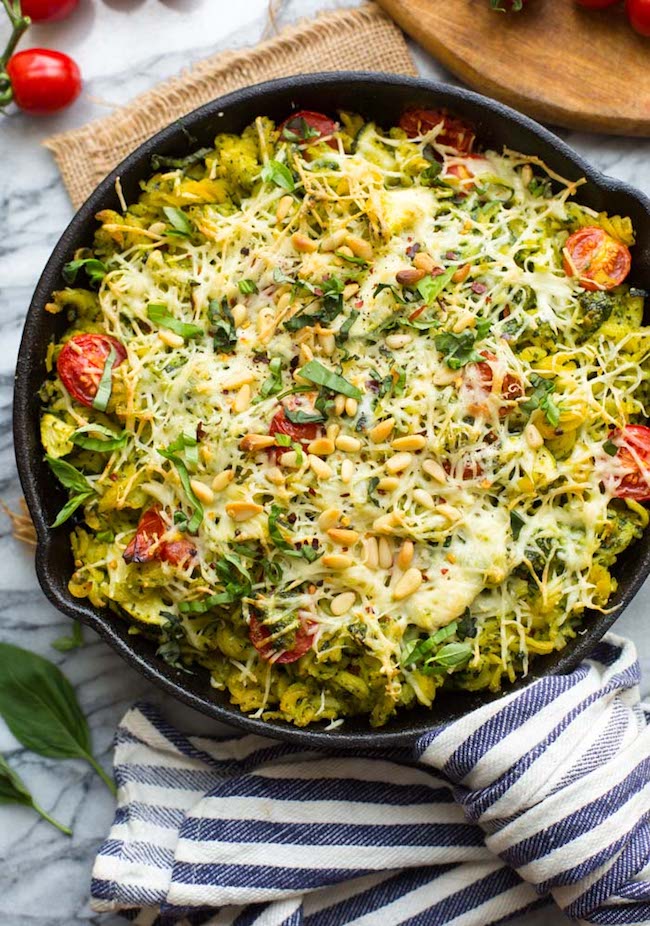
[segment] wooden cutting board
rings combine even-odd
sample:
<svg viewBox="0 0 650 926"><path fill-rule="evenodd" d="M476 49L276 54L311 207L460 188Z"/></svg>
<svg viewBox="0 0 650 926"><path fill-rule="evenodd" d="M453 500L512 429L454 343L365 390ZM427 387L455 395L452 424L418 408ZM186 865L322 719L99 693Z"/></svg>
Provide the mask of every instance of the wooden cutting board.
<svg viewBox="0 0 650 926"><path fill-rule="evenodd" d="M529 0L522 13L499 13L489 9L489 0L377 0L396 22L414 39L457 76L477 90L498 99L538 119L573 129L650 137L650 39L639 36L630 28L621 5L605 10L587 10L571 0Z"/></svg>

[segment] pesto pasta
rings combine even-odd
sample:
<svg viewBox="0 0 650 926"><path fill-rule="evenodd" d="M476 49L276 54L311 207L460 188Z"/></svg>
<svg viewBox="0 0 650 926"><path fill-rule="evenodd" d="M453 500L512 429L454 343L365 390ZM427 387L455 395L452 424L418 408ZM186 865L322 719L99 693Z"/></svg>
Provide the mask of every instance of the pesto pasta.
<svg viewBox="0 0 650 926"><path fill-rule="evenodd" d="M305 725L365 714L378 727L399 709L432 704L438 688L494 691L528 672L531 659L561 649L578 631L588 609L605 610L617 584L610 567L647 525L650 493L650 429L646 427L650 330L642 326L644 294L626 284L634 235L629 218L599 214L579 203L579 186L551 172L539 159L512 151L476 151L472 127L443 112L412 110L388 131L353 114L296 113L278 126L261 116L239 136L223 134L188 158L156 157L137 203L100 212L93 247L78 251L65 269L67 287L54 293L46 310L65 313L70 326L48 353L48 376L42 388L41 434L47 460L70 497L54 523L70 529L75 565L70 592L131 621L132 631L155 639L158 655L183 672L207 668L211 682L245 713Z"/></svg>

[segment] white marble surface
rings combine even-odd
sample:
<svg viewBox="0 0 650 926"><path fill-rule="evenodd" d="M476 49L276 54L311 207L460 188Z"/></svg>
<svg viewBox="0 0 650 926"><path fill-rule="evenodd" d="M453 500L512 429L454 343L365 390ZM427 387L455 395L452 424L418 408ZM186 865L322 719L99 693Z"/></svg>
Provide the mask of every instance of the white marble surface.
<svg viewBox="0 0 650 926"><path fill-rule="evenodd" d="M0 497L14 506L20 495L13 455L10 424L14 364L24 317L32 290L46 258L73 213L50 156L38 143L50 133L85 123L213 51L257 42L265 27L267 0L83 0L77 13L68 22L34 29L26 45L52 45L75 55L87 79L82 99L64 115L37 120L17 114L0 119L0 195L3 233L0 242ZM98 779L80 762L50 762L23 751L0 722L0 747L49 811L74 827L74 838L67 840L26 810L0 807L0 921L15 926L80 926L87 923L116 926L125 920L92 915L86 903L92 856L112 817L113 800ZM7 520L0 520L0 639L24 645L57 660L73 682L91 724L96 752L106 766L110 765L111 739L119 717L133 700L143 696L163 703L168 714L186 727L209 729L209 722L173 704L146 684L87 629L84 651L63 656L51 649L50 643L70 626L46 601L36 583L30 552L12 540ZM561 131L571 144L606 172L633 183L650 194L650 141L591 136ZM644 667L646 691L650 688L649 584L617 624L617 629L636 641ZM279 20L283 24L322 9L352 4L353 0L286 0ZM561 915L543 911L520 920L519 926L556 926L567 921ZM415 51L422 73L445 77L443 70L422 53Z"/></svg>

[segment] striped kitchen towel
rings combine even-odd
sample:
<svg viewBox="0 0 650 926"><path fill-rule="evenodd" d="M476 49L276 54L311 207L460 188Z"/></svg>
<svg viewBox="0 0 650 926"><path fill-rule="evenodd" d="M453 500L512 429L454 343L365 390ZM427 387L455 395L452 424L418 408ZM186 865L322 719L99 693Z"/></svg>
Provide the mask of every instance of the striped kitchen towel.
<svg viewBox="0 0 650 926"><path fill-rule="evenodd" d="M211 924L217 926L485 926L554 900L570 917L593 925L650 923L650 708L639 703L639 669L633 644L610 634L571 674L541 679L423 737L412 751L380 756L323 755L297 746L250 735L222 740L183 736L146 704L128 711L118 730L115 757L119 803L113 827L96 860L91 888L95 911L123 911L138 924Z"/></svg>

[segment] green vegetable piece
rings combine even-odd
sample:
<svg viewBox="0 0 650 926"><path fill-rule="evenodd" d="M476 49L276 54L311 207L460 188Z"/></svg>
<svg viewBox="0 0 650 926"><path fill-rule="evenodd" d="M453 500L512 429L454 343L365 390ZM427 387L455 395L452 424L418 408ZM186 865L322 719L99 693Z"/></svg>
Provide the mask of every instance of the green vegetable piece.
<svg viewBox="0 0 650 926"><path fill-rule="evenodd" d="M68 836L72 836L72 830L52 817L37 803L24 783L17 773L9 767L4 757L0 753L0 805L20 804L32 808L44 819L61 832Z"/></svg>
<svg viewBox="0 0 650 926"><path fill-rule="evenodd" d="M417 285L417 289L420 294L427 305L431 306L445 288L450 281L457 268L455 267L450 267L442 273L434 277L429 275L425 276Z"/></svg>
<svg viewBox="0 0 650 926"><path fill-rule="evenodd" d="M71 437L73 444L87 450L95 452L111 452L125 446L128 436L125 430L119 434L100 424L91 423L78 428ZM104 435L106 437L96 438L87 436L89 432Z"/></svg>
<svg viewBox="0 0 650 926"><path fill-rule="evenodd" d="M258 293L258 288L256 284L253 280L247 279L243 279L238 282L238 287L241 293L245 295Z"/></svg>
<svg viewBox="0 0 650 926"><path fill-rule="evenodd" d="M603 450L610 456L616 456L620 448L610 440L606 440L603 445Z"/></svg>
<svg viewBox="0 0 650 926"><path fill-rule="evenodd" d="M293 410L289 408L285 408L284 411L285 416L292 424L322 423L326 420L325 415L318 410L311 412L299 409Z"/></svg>
<svg viewBox="0 0 650 926"><path fill-rule="evenodd" d="M466 330L459 334L448 332L441 333L435 337L435 346L442 355L448 367L455 370L473 362L481 362L484 358L475 349L476 338L470 331Z"/></svg>
<svg viewBox="0 0 650 926"><path fill-rule="evenodd" d="M172 448L179 449L180 438L167 450L159 449L159 453L166 459L173 463L177 471L186 495L193 507L193 514L187 525L187 531L191 534L195 534L198 530L203 520L204 512L202 505L196 497L191 488L189 474L185 463L176 453L170 452ZM185 435L180 436L187 439Z"/></svg>
<svg viewBox="0 0 650 926"><path fill-rule="evenodd" d="M261 384L259 395L261 400L272 395L275 395L281 391L283 386L282 373L282 362L280 358L273 358L269 364L269 375L265 381Z"/></svg>
<svg viewBox="0 0 650 926"><path fill-rule="evenodd" d="M346 379L325 367L318 360L312 360L299 370L299 375L311 382L324 387L336 393L339 393L352 398L358 399L362 398L362 392L356 387L349 383Z"/></svg>
<svg viewBox="0 0 650 926"><path fill-rule="evenodd" d="M36 654L7 643L0 643L0 712L15 738L25 747L45 757L60 759L82 759L88 762L115 795L117 790L112 780L93 756L88 725L79 705L73 688L61 671L51 662Z"/></svg>
<svg viewBox="0 0 650 926"><path fill-rule="evenodd" d="M236 329L227 298L210 300L208 308L208 313L213 329L213 339L215 351L227 353L232 353L233 349L237 343L237 336Z"/></svg>
<svg viewBox="0 0 650 926"><path fill-rule="evenodd" d="M204 159L206 155L211 153L214 149L208 148L199 148L194 152L184 157L174 157L155 154L151 157L151 166L153 171L158 171L164 167L180 169L184 170L188 167L193 166L199 163Z"/></svg>
<svg viewBox="0 0 650 926"><path fill-rule="evenodd" d="M60 526L67 521L78 508L87 501L93 493L89 492L90 493L80 493L70 498L69 500L60 511L55 520L50 526L52 529Z"/></svg>
<svg viewBox="0 0 650 926"><path fill-rule="evenodd" d="M54 528L64 523L95 491L84 475L72 465L63 460L46 455L45 459L56 476L64 487L75 493L61 510L56 519L50 526Z"/></svg>
<svg viewBox="0 0 650 926"><path fill-rule="evenodd" d="M184 237L192 236L193 231L193 227L190 221L186 215L180 208L169 206L165 206L162 210L165 216L173 229L166 232L167 235L176 235Z"/></svg>
<svg viewBox="0 0 650 926"><path fill-rule="evenodd" d="M526 522L524 518L515 510L513 509L510 514L510 521L513 539L517 540L520 534L522 528Z"/></svg>
<svg viewBox="0 0 650 926"><path fill-rule="evenodd" d="M262 170L261 175L262 179L266 182L271 182L288 192L294 191L295 187L295 183L292 173L286 165L276 160L269 160Z"/></svg>
<svg viewBox="0 0 650 926"><path fill-rule="evenodd" d="M352 328L360 313L357 309L352 310L335 336L335 340L338 345L345 343L348 339Z"/></svg>
<svg viewBox="0 0 650 926"><path fill-rule="evenodd" d="M147 310L148 319L160 327L170 330L180 336L185 340L203 336L205 333L203 328L197 325L183 322L177 319L167 311L166 306L162 304L149 304Z"/></svg>
<svg viewBox="0 0 650 926"><path fill-rule="evenodd" d="M445 645L432 656L430 662L445 669L456 669L466 664L470 659L473 653L473 647L470 643L464 642L453 642Z"/></svg>
<svg viewBox="0 0 650 926"><path fill-rule="evenodd" d="M72 634L68 635L63 635L54 640L51 645L54 649L60 652L68 652L83 647L85 641L83 635L83 629L81 624L77 620L73 624Z"/></svg>
<svg viewBox="0 0 650 926"><path fill-rule="evenodd" d="M105 412L112 393L112 373L117 357L115 349L112 345L106 359L104 367L97 391L92 403L92 407L97 410Z"/></svg>
<svg viewBox="0 0 650 926"><path fill-rule="evenodd" d="M74 284L80 269L84 269L89 281L93 285L99 285L107 272L107 268L103 262L94 258L85 258L68 262L64 265L62 273L65 281L69 284Z"/></svg>
<svg viewBox="0 0 650 926"><path fill-rule="evenodd" d="M530 413L539 408L543 411L548 421L553 427L557 427L560 419L560 408L550 396L555 391L556 385L554 381L542 377L533 373L530 378L531 385L533 386L533 392L529 397L526 402L522 403L521 408Z"/></svg>

